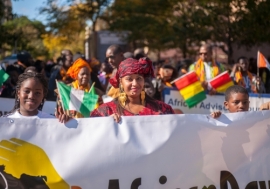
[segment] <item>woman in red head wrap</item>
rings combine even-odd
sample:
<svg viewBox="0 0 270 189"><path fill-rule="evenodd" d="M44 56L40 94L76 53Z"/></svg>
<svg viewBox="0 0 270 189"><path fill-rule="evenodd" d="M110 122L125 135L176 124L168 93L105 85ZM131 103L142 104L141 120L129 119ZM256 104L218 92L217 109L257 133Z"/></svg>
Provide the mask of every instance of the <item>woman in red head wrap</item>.
<svg viewBox="0 0 270 189"><path fill-rule="evenodd" d="M119 96L112 101L102 105L91 113L91 117L95 117L108 116L112 115L117 122L121 121L120 120L120 116L146 115L172 114L174 113L170 106L160 101L155 100L148 96L144 91L145 78L154 77L154 72L151 60L147 58L142 58L138 60L132 58L128 58L120 63L119 67L115 76L116 77L109 79L112 86L121 90Z"/></svg>

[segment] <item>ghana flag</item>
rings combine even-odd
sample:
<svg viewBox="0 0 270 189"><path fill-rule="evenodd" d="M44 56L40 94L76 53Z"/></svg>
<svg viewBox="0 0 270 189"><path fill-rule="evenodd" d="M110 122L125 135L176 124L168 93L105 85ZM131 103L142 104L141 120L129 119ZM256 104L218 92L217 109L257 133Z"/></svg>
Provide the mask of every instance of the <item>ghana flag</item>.
<svg viewBox="0 0 270 189"><path fill-rule="evenodd" d="M227 71L226 71L222 73L211 80L209 82L212 87L218 92L220 93L224 93L229 87L234 85L234 84L230 76Z"/></svg>
<svg viewBox="0 0 270 189"><path fill-rule="evenodd" d="M191 108L206 99L206 94L203 87L202 87L201 83L198 79L198 78L197 74L193 71L184 75L173 81L173 82L178 89L184 100L189 108Z"/></svg>

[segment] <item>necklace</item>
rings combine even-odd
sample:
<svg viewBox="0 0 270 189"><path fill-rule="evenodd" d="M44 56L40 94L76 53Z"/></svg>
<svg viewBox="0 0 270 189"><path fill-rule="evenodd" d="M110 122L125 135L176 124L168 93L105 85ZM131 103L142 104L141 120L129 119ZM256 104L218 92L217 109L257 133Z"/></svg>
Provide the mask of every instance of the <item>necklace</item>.
<svg viewBox="0 0 270 189"><path fill-rule="evenodd" d="M126 108L129 112L135 115L138 115L140 111L138 113L134 113L131 109L129 103L127 103ZM140 103L140 105L141 105L141 104Z"/></svg>
<svg viewBox="0 0 270 189"><path fill-rule="evenodd" d="M132 113L134 114L131 110L128 102L127 106L128 110Z"/></svg>
<svg viewBox="0 0 270 189"><path fill-rule="evenodd" d="M20 109L17 110L20 115L24 116L26 115L21 114ZM38 112L34 115L30 115L30 116L34 116L38 115L39 112L37 111ZM28 116L29 116L29 115L28 114Z"/></svg>

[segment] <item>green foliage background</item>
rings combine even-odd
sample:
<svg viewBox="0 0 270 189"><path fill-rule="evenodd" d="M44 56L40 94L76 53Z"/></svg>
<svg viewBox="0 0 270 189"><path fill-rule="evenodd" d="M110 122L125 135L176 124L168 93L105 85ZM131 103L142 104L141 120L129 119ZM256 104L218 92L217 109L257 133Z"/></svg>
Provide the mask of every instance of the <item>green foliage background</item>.
<svg viewBox="0 0 270 189"><path fill-rule="evenodd" d="M65 0L63 4L58 5L52 0L46 0L46 4L40 8L40 13L47 16L47 25L43 25L41 22L30 20L24 16L18 17L11 14L6 14L4 4L0 0L0 14L1 18L7 17L6 21L0 23L0 40L1 48L10 52L16 45L16 50L26 50L31 52L35 56L53 56L59 49L52 47L56 44L62 47L68 47L77 50L83 49L85 27L91 23L91 33L96 32L96 27L102 19L106 24L107 29L113 31L127 31L129 34L127 40L133 48L147 46L152 50L160 51L171 48L180 48L185 57L196 52L190 47L197 45L202 41L210 41L220 45L221 48L230 58L233 54L232 44L236 44L240 46L250 47L270 42L270 1L266 0L160 0L81 0L80 2L73 0ZM50 45L50 40L55 42Z"/></svg>

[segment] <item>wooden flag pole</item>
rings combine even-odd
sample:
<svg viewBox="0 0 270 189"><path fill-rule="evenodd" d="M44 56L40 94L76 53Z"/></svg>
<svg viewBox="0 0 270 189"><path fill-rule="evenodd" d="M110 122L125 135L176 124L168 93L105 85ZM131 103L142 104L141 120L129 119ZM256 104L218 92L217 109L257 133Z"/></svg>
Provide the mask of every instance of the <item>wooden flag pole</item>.
<svg viewBox="0 0 270 189"><path fill-rule="evenodd" d="M259 66L260 56L259 55L260 51L258 49L257 58L257 75L259 78Z"/></svg>
<svg viewBox="0 0 270 189"><path fill-rule="evenodd" d="M90 89L88 93L90 93L93 88L95 84L95 82L93 82Z"/></svg>
<svg viewBox="0 0 270 189"><path fill-rule="evenodd" d="M57 95L59 96L60 100L60 104L63 111L64 114L65 112L62 99L61 97L59 88L57 79L55 79L57 86ZM58 102L57 101L57 97L56 100L56 105ZM57 107L56 109L57 114L58 112Z"/></svg>

